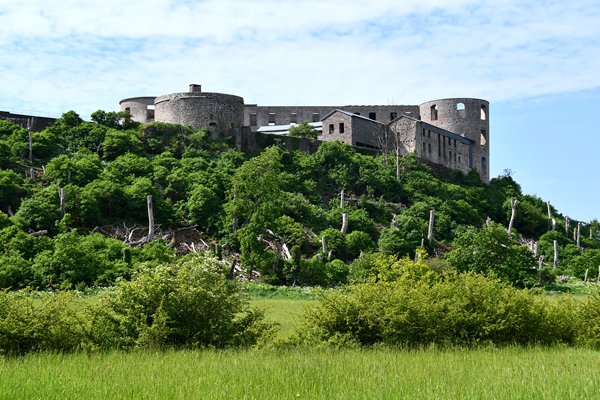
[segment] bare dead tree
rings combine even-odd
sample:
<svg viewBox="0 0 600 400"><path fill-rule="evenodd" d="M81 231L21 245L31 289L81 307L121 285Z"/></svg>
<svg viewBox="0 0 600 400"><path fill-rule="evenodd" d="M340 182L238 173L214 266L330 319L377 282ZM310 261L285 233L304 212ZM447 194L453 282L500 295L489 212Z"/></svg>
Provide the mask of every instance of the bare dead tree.
<svg viewBox="0 0 600 400"><path fill-rule="evenodd" d="M65 189L66 188L62 187L59 190L59 208L61 216L62 217L64 217L65 213L65 204L66 200Z"/></svg>
<svg viewBox="0 0 600 400"><path fill-rule="evenodd" d="M348 227L348 213L344 212L342 214L342 220L341 233L345 235L347 231Z"/></svg>
<svg viewBox="0 0 600 400"><path fill-rule="evenodd" d="M581 222L578 222L577 229L577 231L576 244L579 249L581 249L581 243L580 245L581 235Z"/></svg>
<svg viewBox="0 0 600 400"><path fill-rule="evenodd" d="M566 216L565 219L565 232L567 237L569 236L569 232L570 220L568 216Z"/></svg>
<svg viewBox="0 0 600 400"><path fill-rule="evenodd" d="M553 242L554 253L553 264L553 268L558 268L558 242L559 241L555 240Z"/></svg>
<svg viewBox="0 0 600 400"><path fill-rule="evenodd" d="M148 242L152 240L154 236L155 227L154 223L153 202L152 195L148 195L147 198L147 203L148 219L149 223L147 239Z"/></svg>
<svg viewBox="0 0 600 400"><path fill-rule="evenodd" d="M551 220L552 220L551 206L549 201L547 201L547 211L548 219Z"/></svg>
<svg viewBox="0 0 600 400"><path fill-rule="evenodd" d="M427 240L431 243L433 239L433 232L435 217L435 213L434 209L431 209L430 211L429 220L428 231Z"/></svg>
<svg viewBox="0 0 600 400"><path fill-rule="evenodd" d="M540 255L538 259L538 269L541 269L543 266L545 257L544 255Z"/></svg>
<svg viewBox="0 0 600 400"><path fill-rule="evenodd" d="M508 232L508 236L511 237L512 233L512 230L516 213L516 208L518 201L516 198L512 198L514 199L511 199L511 215L507 232Z"/></svg>

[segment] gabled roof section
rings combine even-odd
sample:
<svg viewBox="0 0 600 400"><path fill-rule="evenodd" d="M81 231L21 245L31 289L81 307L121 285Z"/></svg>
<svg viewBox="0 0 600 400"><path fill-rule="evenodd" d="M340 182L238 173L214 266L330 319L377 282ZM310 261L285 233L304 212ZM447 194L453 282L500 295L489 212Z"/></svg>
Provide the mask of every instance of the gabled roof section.
<svg viewBox="0 0 600 400"><path fill-rule="evenodd" d="M393 120L387 123L388 127L395 122L403 118L417 122L421 124L421 128L424 128L441 135L458 141L465 144L471 144L476 143L470 139L456 133L452 132L446 130L430 124L423 121L404 114L399 116Z"/></svg>
<svg viewBox="0 0 600 400"><path fill-rule="evenodd" d="M335 113L341 113L351 117L361 119L382 125L386 125L385 124L379 121L368 118L364 116L360 115L354 113L339 109L335 109L322 118L322 120L324 120Z"/></svg>

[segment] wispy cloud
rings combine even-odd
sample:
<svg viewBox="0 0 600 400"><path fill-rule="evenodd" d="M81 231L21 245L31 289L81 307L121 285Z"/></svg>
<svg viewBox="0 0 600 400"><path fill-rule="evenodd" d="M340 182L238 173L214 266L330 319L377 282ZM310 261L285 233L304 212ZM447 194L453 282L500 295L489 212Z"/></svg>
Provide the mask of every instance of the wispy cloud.
<svg viewBox="0 0 600 400"><path fill-rule="evenodd" d="M495 101L596 88L600 87L600 77L593 66L600 65L600 3L593 1L563 2L442 0L372 1L367 4L350 1L217 1L123 1L27 0L0 4L0 108L38 109L57 113L73 108L85 115L98 108L115 109L120 98L141 95L161 94L185 89L188 82L203 83L208 90L240 94L249 102L281 104L417 103L432 98L459 96L483 97Z"/></svg>

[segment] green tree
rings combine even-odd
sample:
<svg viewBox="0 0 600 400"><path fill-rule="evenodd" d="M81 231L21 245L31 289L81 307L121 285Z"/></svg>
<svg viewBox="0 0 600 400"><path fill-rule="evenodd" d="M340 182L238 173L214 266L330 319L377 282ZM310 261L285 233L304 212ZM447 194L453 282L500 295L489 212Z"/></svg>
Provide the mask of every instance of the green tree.
<svg viewBox="0 0 600 400"><path fill-rule="evenodd" d="M488 274L493 274L505 281L520 287L530 286L536 283L537 272L536 267L536 261L528 248L517 244L513 238L508 236L504 226L492 222L486 227L480 229L472 227L466 227L459 230L452 244L452 250L446 256L449 263L460 271L473 271Z"/></svg>
<svg viewBox="0 0 600 400"><path fill-rule="evenodd" d="M290 136L305 138L316 140L319 134L319 132L311 125L306 121L301 121L299 124L291 126L288 131Z"/></svg>

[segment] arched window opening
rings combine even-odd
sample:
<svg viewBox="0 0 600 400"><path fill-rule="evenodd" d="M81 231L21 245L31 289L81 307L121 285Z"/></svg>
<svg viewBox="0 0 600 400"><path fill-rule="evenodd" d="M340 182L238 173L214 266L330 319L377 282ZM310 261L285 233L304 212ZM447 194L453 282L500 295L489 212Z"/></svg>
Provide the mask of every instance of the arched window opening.
<svg viewBox="0 0 600 400"><path fill-rule="evenodd" d="M487 134L485 129L482 129L480 135L480 145L483 146L487 145Z"/></svg>
<svg viewBox="0 0 600 400"><path fill-rule="evenodd" d="M481 105L481 120L486 120L487 118L487 112L486 107L485 105Z"/></svg>
<svg viewBox="0 0 600 400"><path fill-rule="evenodd" d="M487 159L484 157L482 157L481 160L481 171L483 174L487 174Z"/></svg>
<svg viewBox="0 0 600 400"><path fill-rule="evenodd" d="M457 113L459 118L463 118L466 116L465 105L464 103L457 103L456 106Z"/></svg>
<svg viewBox="0 0 600 400"><path fill-rule="evenodd" d="M431 108L431 120L433 121L438 119L438 109L437 105L432 105Z"/></svg>

